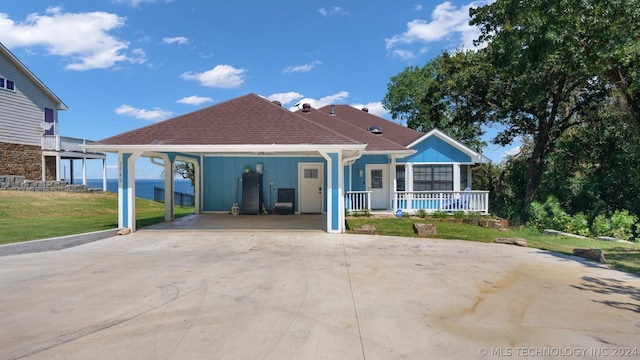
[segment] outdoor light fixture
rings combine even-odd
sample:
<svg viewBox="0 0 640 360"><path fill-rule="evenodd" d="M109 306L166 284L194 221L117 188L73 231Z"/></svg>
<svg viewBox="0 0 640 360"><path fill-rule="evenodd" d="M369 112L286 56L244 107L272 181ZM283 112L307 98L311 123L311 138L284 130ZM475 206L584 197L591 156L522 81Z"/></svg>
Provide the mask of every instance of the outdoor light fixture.
<svg viewBox="0 0 640 360"><path fill-rule="evenodd" d="M358 173L359 175L359 177L363 177L363 171L361 168Z"/></svg>

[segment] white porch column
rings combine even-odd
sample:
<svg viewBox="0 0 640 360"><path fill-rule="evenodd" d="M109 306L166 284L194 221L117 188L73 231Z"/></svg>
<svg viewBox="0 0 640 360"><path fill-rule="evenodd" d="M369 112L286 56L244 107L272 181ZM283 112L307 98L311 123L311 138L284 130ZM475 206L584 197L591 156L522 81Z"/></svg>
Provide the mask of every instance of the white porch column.
<svg viewBox="0 0 640 360"><path fill-rule="evenodd" d="M461 191L460 186L460 179L461 181L460 174L460 164L454 162L453 167L453 191Z"/></svg>
<svg viewBox="0 0 640 360"><path fill-rule="evenodd" d="M390 166L391 168L389 172L390 174L390 181L387 183L391 184L391 187L389 197L391 202L392 203L387 205L387 208L393 209L395 211L396 206L395 197L395 192L397 188L396 163L396 157L391 155L390 160ZM391 205L390 207L388 206Z"/></svg>
<svg viewBox="0 0 640 360"><path fill-rule="evenodd" d="M118 152L119 168L118 205L118 223L120 228L129 228L133 233L136 229L135 202L135 160L139 157L140 153L128 153Z"/></svg>
<svg viewBox="0 0 640 360"><path fill-rule="evenodd" d="M44 155L42 155L42 181L46 181L46 156Z"/></svg>
<svg viewBox="0 0 640 360"><path fill-rule="evenodd" d="M59 181L61 180L61 174L62 170L61 165L61 157L58 152L56 155L56 180Z"/></svg>
<svg viewBox="0 0 640 360"><path fill-rule="evenodd" d="M165 204L165 213L164 217L165 221L170 221L174 220L174 204L175 200L174 195L174 189L175 185L174 178L174 164L175 156L163 155L164 164L165 184L164 202Z"/></svg>
<svg viewBox="0 0 640 360"><path fill-rule="evenodd" d="M106 159L106 155L105 158L103 160L103 192L106 192L107 190L107 170Z"/></svg>
<svg viewBox="0 0 640 360"><path fill-rule="evenodd" d="M87 160L86 157L83 157L82 160L82 183L83 185L87 185L87 173L86 164Z"/></svg>
<svg viewBox="0 0 640 360"><path fill-rule="evenodd" d="M326 194L327 200L327 232L332 233L340 233L344 231L344 194L343 190L344 184L344 167L342 164L342 159L341 152L320 152L327 162L327 172L326 170L327 184Z"/></svg>

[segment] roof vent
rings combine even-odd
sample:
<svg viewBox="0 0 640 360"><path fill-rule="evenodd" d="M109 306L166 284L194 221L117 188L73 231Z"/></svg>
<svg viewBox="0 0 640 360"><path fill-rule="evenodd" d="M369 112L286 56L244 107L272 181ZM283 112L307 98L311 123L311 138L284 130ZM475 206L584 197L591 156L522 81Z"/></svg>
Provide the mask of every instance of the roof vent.
<svg viewBox="0 0 640 360"><path fill-rule="evenodd" d="M376 135L382 135L382 131L381 127L377 126L370 126L368 129L369 132Z"/></svg>
<svg viewBox="0 0 640 360"><path fill-rule="evenodd" d="M361 109L363 112L367 112L368 114L369 110L367 107L364 107Z"/></svg>
<svg viewBox="0 0 640 360"><path fill-rule="evenodd" d="M282 106L281 102L277 100L275 100L271 102L279 106Z"/></svg>
<svg viewBox="0 0 640 360"><path fill-rule="evenodd" d="M331 116L335 116L335 106L333 105L331 105L330 110L331 108L330 114Z"/></svg>
<svg viewBox="0 0 640 360"><path fill-rule="evenodd" d="M311 108L311 105L308 103L304 103L303 105L302 112L309 112Z"/></svg>

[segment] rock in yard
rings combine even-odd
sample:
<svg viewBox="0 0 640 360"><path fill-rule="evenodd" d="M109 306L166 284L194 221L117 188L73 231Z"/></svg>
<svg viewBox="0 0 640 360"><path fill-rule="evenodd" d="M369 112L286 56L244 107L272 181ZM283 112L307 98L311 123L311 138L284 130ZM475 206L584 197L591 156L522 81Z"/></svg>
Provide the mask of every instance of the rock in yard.
<svg viewBox="0 0 640 360"><path fill-rule="evenodd" d="M603 253L600 249L586 249L577 248L573 249L573 254L580 257L590 260L598 261L600 263L606 263L606 260Z"/></svg>
<svg viewBox="0 0 640 360"><path fill-rule="evenodd" d="M413 226L414 231L417 235L421 237L425 237L432 236L437 234L436 228L434 224L428 224L414 223Z"/></svg>
<svg viewBox="0 0 640 360"><path fill-rule="evenodd" d="M376 234L376 230L375 226L366 224L359 228L354 228L354 234L365 234L374 235Z"/></svg>
<svg viewBox="0 0 640 360"><path fill-rule="evenodd" d="M527 243L526 239L520 238L494 238L493 242L495 243L516 245L523 247L528 247L528 243Z"/></svg>

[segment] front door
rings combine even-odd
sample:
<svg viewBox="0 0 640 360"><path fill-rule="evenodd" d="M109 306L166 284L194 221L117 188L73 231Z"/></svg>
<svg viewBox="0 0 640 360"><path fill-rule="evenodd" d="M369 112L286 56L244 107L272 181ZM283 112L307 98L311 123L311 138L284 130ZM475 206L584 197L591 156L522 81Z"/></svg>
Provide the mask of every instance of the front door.
<svg viewBox="0 0 640 360"><path fill-rule="evenodd" d="M389 166L385 164L373 164L371 165L366 165L367 179L366 178L367 186L367 190L371 192L371 208L375 210L378 209L389 209Z"/></svg>
<svg viewBox="0 0 640 360"><path fill-rule="evenodd" d="M302 213L322 213L323 209L324 197L325 192L324 186L323 163L299 163L299 211Z"/></svg>

